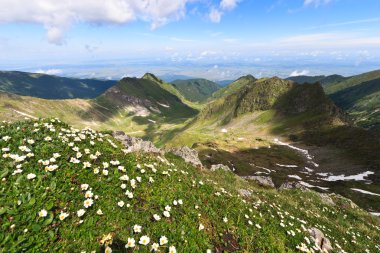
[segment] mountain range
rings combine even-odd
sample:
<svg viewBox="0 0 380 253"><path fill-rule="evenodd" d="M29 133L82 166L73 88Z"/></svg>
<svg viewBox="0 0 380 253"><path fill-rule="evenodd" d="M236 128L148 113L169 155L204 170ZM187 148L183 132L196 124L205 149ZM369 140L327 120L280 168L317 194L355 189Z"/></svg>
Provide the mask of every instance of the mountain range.
<svg viewBox="0 0 380 253"><path fill-rule="evenodd" d="M98 130L122 130L131 135L151 140L159 146L173 147L183 145L192 147L199 152L200 158L204 165L223 164L230 166L239 176L270 175L278 185L289 180L297 180L317 189L326 189L344 195L361 204L365 209L375 211L380 210L380 205L370 196L363 197L360 193L347 192L348 188L358 188L371 192L379 192L378 183L380 179L379 139L377 110L379 102L378 95L378 72L372 72L352 77L331 76L323 77L302 77L298 79L288 80L275 77L257 79L250 75L244 76L223 87L204 79L190 79L167 83L149 72L140 78L124 78L103 91L91 89L91 95L83 96L87 98L61 99L59 94L52 92L49 98L55 99L44 99L45 95L31 96L18 84L19 76L11 81L8 73L0 72L9 79L7 90L0 93L0 120L14 120L26 117L35 118L57 117L77 127L89 126ZM329 176L362 174L370 171L368 178L373 184L352 180L343 180L340 184L326 180ZM47 95L50 89L45 82L41 85L36 83L31 89L44 90ZM80 80L63 78L63 82L71 82L68 86L75 90ZM358 108L362 108L361 121L356 117ZM96 80L104 88L111 83ZM61 77L43 77L60 81ZM30 79L34 74L22 73ZM83 94L80 86L76 95Z"/></svg>

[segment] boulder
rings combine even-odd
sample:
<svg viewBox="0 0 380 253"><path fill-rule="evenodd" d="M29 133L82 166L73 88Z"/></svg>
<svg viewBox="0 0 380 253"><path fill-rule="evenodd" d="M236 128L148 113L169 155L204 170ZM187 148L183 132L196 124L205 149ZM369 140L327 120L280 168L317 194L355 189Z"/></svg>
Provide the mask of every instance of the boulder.
<svg viewBox="0 0 380 253"><path fill-rule="evenodd" d="M202 164L198 156L198 152L197 151L186 146L182 147L178 147L169 149L168 151L184 159L185 161L186 162L191 164L194 166L198 167L198 166L202 167Z"/></svg>
<svg viewBox="0 0 380 253"><path fill-rule="evenodd" d="M252 194L253 193L249 190L245 189L239 189L238 191L241 196L246 197L250 197Z"/></svg>
<svg viewBox="0 0 380 253"><path fill-rule="evenodd" d="M309 191L311 190L307 188L307 187L303 185L299 182L297 181L293 181L295 182L286 182L282 184L279 188L279 190L294 189L300 189L302 191Z"/></svg>
<svg viewBox="0 0 380 253"><path fill-rule="evenodd" d="M116 131L112 133L113 137L122 142L122 143L125 147L125 152L127 153L136 152L157 153L163 153L163 151L155 146L152 142L148 141L144 141L143 139L127 135L122 131Z"/></svg>
<svg viewBox="0 0 380 253"><path fill-rule="evenodd" d="M322 203L326 204L327 205L334 206L336 205L332 198L331 198L329 194L323 193L318 193L319 197L320 196Z"/></svg>
<svg viewBox="0 0 380 253"><path fill-rule="evenodd" d="M243 176L242 178L246 179L247 180L251 180L257 182L259 185L269 187L274 188L275 186L273 182L271 177L267 176Z"/></svg>
<svg viewBox="0 0 380 253"><path fill-rule="evenodd" d="M308 230L310 234L313 238L315 242L316 246L317 246L320 248L320 252L323 253L327 253L332 251L332 248L330 240L326 237L324 236L323 232L318 229L314 227Z"/></svg>
<svg viewBox="0 0 380 253"><path fill-rule="evenodd" d="M227 171L231 171L229 167L226 165L220 164L216 164L211 166L210 171L215 171L220 170Z"/></svg>

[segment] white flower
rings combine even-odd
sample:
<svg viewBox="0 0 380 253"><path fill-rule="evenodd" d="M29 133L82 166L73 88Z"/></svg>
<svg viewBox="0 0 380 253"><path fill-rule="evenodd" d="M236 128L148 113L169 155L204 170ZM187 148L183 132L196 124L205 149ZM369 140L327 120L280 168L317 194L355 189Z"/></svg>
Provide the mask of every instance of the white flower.
<svg viewBox="0 0 380 253"><path fill-rule="evenodd" d="M142 180L142 178L140 177L136 177L136 180L139 182L143 181Z"/></svg>
<svg viewBox="0 0 380 253"><path fill-rule="evenodd" d="M170 213L168 211L164 211L163 214L165 217L169 218L170 217Z"/></svg>
<svg viewBox="0 0 380 253"><path fill-rule="evenodd" d="M171 211L171 207L167 205L166 207L165 205L165 210L170 212Z"/></svg>
<svg viewBox="0 0 380 253"><path fill-rule="evenodd" d="M88 184L81 184L81 189L83 190L87 190L89 186Z"/></svg>
<svg viewBox="0 0 380 253"><path fill-rule="evenodd" d="M226 217L224 217L223 220L223 222L227 223L228 222L228 218Z"/></svg>
<svg viewBox="0 0 380 253"><path fill-rule="evenodd" d="M108 174L108 170L103 169L105 170L102 171L103 175L107 176Z"/></svg>
<svg viewBox="0 0 380 253"><path fill-rule="evenodd" d="M136 224L137 225L134 225L133 229L135 233L140 233L142 230L141 231L142 227L141 226Z"/></svg>
<svg viewBox="0 0 380 253"><path fill-rule="evenodd" d="M176 253L177 252L175 247L174 246L170 246L169 249L169 253Z"/></svg>
<svg viewBox="0 0 380 253"><path fill-rule="evenodd" d="M87 198L92 198L93 197L93 193L90 191L86 191L85 196Z"/></svg>
<svg viewBox="0 0 380 253"><path fill-rule="evenodd" d="M60 216L59 214L59 219L62 220L63 220L70 215L67 213L61 212Z"/></svg>
<svg viewBox="0 0 380 253"><path fill-rule="evenodd" d="M154 214L153 217L156 221L158 221L162 218L157 214Z"/></svg>
<svg viewBox="0 0 380 253"><path fill-rule="evenodd" d="M28 173L30 174L27 174L27 179L31 180L35 178L36 176L36 175L32 173Z"/></svg>
<svg viewBox="0 0 380 253"><path fill-rule="evenodd" d="M177 200L174 200L173 203L174 206L177 206L178 203Z"/></svg>
<svg viewBox="0 0 380 253"><path fill-rule="evenodd" d="M120 207L123 207L125 203L123 202L125 201L120 201L116 204Z"/></svg>
<svg viewBox="0 0 380 253"><path fill-rule="evenodd" d="M255 224L255 226L259 229L261 229L261 226L259 224Z"/></svg>
<svg viewBox="0 0 380 253"><path fill-rule="evenodd" d="M104 169L108 168L109 167L109 163L105 162L102 163Z"/></svg>
<svg viewBox="0 0 380 253"><path fill-rule="evenodd" d="M153 251L157 251L159 247L159 244L155 243L153 243L151 247Z"/></svg>
<svg viewBox="0 0 380 253"><path fill-rule="evenodd" d="M181 206L183 203L182 199L179 199L178 202Z"/></svg>
<svg viewBox="0 0 380 253"><path fill-rule="evenodd" d="M141 237L139 241L140 244L143 245L148 245L150 241L150 238L147 236L145 235Z"/></svg>
<svg viewBox="0 0 380 253"><path fill-rule="evenodd" d="M105 249L105 253L112 253L112 250L108 245Z"/></svg>
<svg viewBox="0 0 380 253"><path fill-rule="evenodd" d="M83 167L86 168L90 168L91 167L91 163L87 162L83 162Z"/></svg>
<svg viewBox="0 0 380 253"><path fill-rule="evenodd" d="M121 187L123 189L127 188L126 187L126 184L121 184L120 188Z"/></svg>
<svg viewBox="0 0 380 253"><path fill-rule="evenodd" d="M99 172L99 168L96 168L93 170L94 174L98 174Z"/></svg>
<svg viewBox="0 0 380 253"><path fill-rule="evenodd" d="M160 244L161 246L167 244L168 242L168 240L166 236L161 236L159 240L160 242Z"/></svg>
<svg viewBox="0 0 380 253"><path fill-rule="evenodd" d="M84 207L87 208L91 206L92 206L93 202L93 200L89 198L85 200L84 203Z"/></svg>
<svg viewBox="0 0 380 253"><path fill-rule="evenodd" d="M83 209L81 209L77 211L77 216L79 217L83 216L86 211Z"/></svg>
<svg viewBox="0 0 380 253"><path fill-rule="evenodd" d="M47 215L47 211L44 209L43 209L38 213L39 217L46 217Z"/></svg>
<svg viewBox="0 0 380 253"><path fill-rule="evenodd" d="M204 229L204 225L203 224L199 224L199 229L198 227L199 231L200 231Z"/></svg>
<svg viewBox="0 0 380 253"><path fill-rule="evenodd" d="M119 178L119 179L123 181L125 181L129 180L129 179L128 175L124 175Z"/></svg>
<svg viewBox="0 0 380 253"><path fill-rule="evenodd" d="M96 213L99 215L102 215L103 213L101 209L98 209Z"/></svg>
<svg viewBox="0 0 380 253"><path fill-rule="evenodd" d="M131 248L135 247L135 239L133 238L128 238L127 243L125 246L125 248Z"/></svg>

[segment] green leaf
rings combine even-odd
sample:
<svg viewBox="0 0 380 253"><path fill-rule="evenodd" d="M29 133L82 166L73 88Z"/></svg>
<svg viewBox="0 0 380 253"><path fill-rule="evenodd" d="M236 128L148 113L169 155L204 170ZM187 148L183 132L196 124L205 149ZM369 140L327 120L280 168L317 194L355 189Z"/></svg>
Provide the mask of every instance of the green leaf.
<svg viewBox="0 0 380 253"><path fill-rule="evenodd" d="M35 204L36 200L35 198L31 198L29 202L29 205L32 206Z"/></svg>
<svg viewBox="0 0 380 253"><path fill-rule="evenodd" d="M52 220L53 222L54 216L50 211L48 215L49 216L47 216L42 224L42 226L46 226L50 224L51 224Z"/></svg>
<svg viewBox="0 0 380 253"><path fill-rule="evenodd" d="M7 212L7 208L5 207L1 208L0 209L0 215L1 215Z"/></svg>
<svg viewBox="0 0 380 253"><path fill-rule="evenodd" d="M32 231L36 232L40 231L41 227L39 224L35 224L33 225L32 226Z"/></svg>

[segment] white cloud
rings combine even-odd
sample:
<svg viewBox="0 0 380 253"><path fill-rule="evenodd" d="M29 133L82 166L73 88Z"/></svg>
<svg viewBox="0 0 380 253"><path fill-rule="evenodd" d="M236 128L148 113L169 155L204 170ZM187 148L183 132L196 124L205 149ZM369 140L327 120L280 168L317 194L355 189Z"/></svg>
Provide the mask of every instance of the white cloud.
<svg viewBox="0 0 380 253"><path fill-rule="evenodd" d="M313 5L316 7L319 7L321 5L327 4L331 2L333 0L304 0L304 6L308 6Z"/></svg>
<svg viewBox="0 0 380 253"><path fill-rule="evenodd" d="M235 8L240 0L222 0L220 4L220 8L223 9L227 10L231 10Z"/></svg>
<svg viewBox="0 0 380 253"><path fill-rule="evenodd" d="M222 16L224 13L224 11L230 11L234 9L241 0L221 0L221 1L218 8L212 7L208 16L211 22L218 23L221 21Z"/></svg>
<svg viewBox="0 0 380 253"><path fill-rule="evenodd" d="M223 14L220 10L213 8L212 8L209 14L209 18L211 22L218 23L221 21L222 14Z"/></svg>
<svg viewBox="0 0 380 253"><path fill-rule="evenodd" d="M2 9L7 11L0 11L0 23L27 22L35 23L43 25L47 32L48 41L59 45L64 43L64 33L72 24L80 22L86 22L98 24L108 23L115 24L121 24L130 22L136 20L142 20L151 24L151 28L154 29L172 20L177 20L185 16L187 2L194 0L90 0L68 0L64 1L50 0L0 0L0 5Z"/></svg>
<svg viewBox="0 0 380 253"><path fill-rule="evenodd" d="M39 70L33 71L36 73L50 75L56 75L61 74L64 72L60 69L49 69L45 70L41 69L37 69Z"/></svg>
<svg viewBox="0 0 380 253"><path fill-rule="evenodd" d="M311 72L308 70L304 70L300 71L296 70L292 72L291 72L289 76L291 77L305 75L307 75Z"/></svg>

